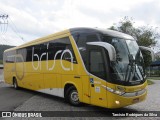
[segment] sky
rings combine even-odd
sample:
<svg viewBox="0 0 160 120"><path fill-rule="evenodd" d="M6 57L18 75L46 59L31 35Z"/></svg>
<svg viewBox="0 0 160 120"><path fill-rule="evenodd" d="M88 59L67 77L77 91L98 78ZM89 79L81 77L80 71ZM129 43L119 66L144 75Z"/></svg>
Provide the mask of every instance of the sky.
<svg viewBox="0 0 160 120"><path fill-rule="evenodd" d="M24 43L44 36L66 29L76 27L89 27L93 28L95 27L107 29L115 23L117 23L121 20L126 16L133 19L135 27L145 26L147 25L155 27L158 27L157 30L160 34L160 0L11 0L0 0L0 15L6 14L10 17L5 21L9 24L1 24L0 39L0 44L19 45ZM0 22L3 23L2 19ZM160 41L159 44L160 47Z"/></svg>

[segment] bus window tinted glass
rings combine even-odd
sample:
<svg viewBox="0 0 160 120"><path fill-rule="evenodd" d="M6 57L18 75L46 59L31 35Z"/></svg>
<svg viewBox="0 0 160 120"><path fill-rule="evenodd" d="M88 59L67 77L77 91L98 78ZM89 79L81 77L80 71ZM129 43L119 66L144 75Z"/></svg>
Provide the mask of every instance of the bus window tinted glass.
<svg viewBox="0 0 160 120"><path fill-rule="evenodd" d="M99 41L98 36L96 33L77 33L73 35L74 38L80 52L82 58L85 65L86 67L86 43L88 42L92 42Z"/></svg>

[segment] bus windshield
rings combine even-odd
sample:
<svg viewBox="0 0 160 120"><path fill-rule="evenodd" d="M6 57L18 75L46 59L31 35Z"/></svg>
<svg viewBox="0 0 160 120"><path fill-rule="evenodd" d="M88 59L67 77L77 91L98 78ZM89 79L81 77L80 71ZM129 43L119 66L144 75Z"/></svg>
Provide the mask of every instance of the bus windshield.
<svg viewBox="0 0 160 120"><path fill-rule="evenodd" d="M116 51L116 58L117 58L115 62L111 62L110 66L111 76L111 82L112 82L125 85L131 85L140 84L144 82L144 73L143 64L144 64L142 55L138 45L137 44L135 40L131 40L118 38L111 37L104 35L102 37L102 41L105 42L109 43L114 46L114 47Z"/></svg>

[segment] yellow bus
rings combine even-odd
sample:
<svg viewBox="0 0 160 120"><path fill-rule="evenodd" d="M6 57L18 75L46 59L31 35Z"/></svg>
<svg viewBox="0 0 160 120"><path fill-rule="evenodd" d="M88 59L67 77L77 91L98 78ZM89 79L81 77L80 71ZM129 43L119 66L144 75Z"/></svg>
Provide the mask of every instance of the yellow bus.
<svg viewBox="0 0 160 120"><path fill-rule="evenodd" d="M7 50L4 53L3 59L4 65L4 79L6 83L13 85L16 90L20 87L53 95L65 98L66 101L73 105L79 105L81 102L108 108L118 108L130 105L145 100L147 93L146 87L147 83L145 76L143 65L144 61L140 48L137 44L134 38L126 34L110 30L104 30L96 28L70 28L72 29L65 30L27 43ZM141 47L141 48L145 49L145 47Z"/></svg>

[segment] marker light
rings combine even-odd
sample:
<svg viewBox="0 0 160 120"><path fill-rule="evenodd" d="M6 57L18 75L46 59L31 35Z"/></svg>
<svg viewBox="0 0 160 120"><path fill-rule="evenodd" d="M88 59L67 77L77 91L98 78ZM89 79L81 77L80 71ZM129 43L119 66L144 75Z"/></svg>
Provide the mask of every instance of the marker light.
<svg viewBox="0 0 160 120"><path fill-rule="evenodd" d="M120 104L120 102L119 101L115 101L116 104Z"/></svg>

